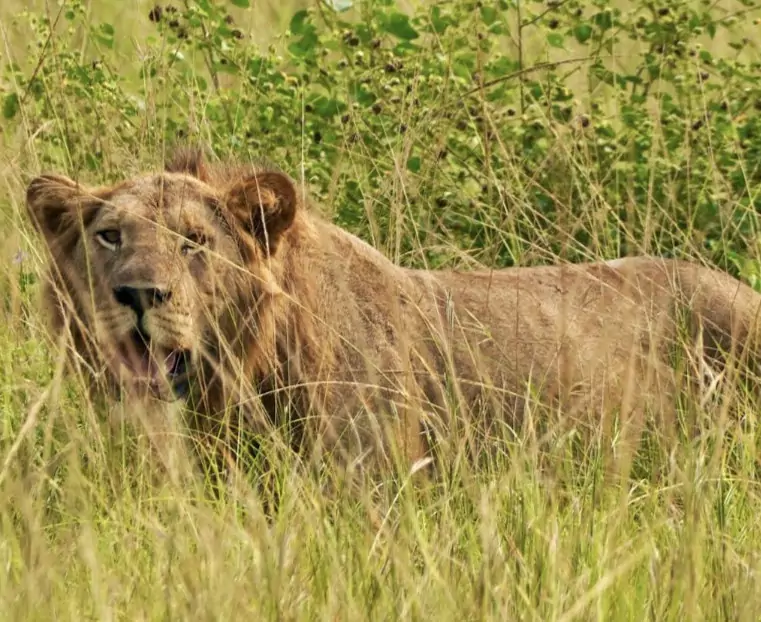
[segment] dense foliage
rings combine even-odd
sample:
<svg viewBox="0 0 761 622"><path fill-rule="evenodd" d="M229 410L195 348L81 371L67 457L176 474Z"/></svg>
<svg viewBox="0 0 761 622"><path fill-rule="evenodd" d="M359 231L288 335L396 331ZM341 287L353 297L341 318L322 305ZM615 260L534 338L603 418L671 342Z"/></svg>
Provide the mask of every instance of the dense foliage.
<svg viewBox="0 0 761 622"><path fill-rule="evenodd" d="M663 0L635 3L626 12L603 1L492 2L449 0L424 5L410 16L389 0L372 0L339 12L324 2L293 14L288 32L265 52L252 43L232 15L250 2L195 0L181 6L157 5L147 17L152 30L140 51L139 76L131 75L110 51L118 35L118 25L89 21L84 2L66 2L57 16L23 15L35 32L28 65L10 64L3 103L4 125L24 123L33 128L44 165L117 177L120 163L111 144L128 158L143 146L188 139L211 145L218 153L269 159L308 181L312 194L343 223L410 263L453 261L458 248L489 264L531 263L559 255L573 260L645 252L706 256L756 282L756 257L761 156L761 60L756 43L735 32L758 3L745 0L731 13L716 3ZM51 18L58 36L51 46Z"/></svg>

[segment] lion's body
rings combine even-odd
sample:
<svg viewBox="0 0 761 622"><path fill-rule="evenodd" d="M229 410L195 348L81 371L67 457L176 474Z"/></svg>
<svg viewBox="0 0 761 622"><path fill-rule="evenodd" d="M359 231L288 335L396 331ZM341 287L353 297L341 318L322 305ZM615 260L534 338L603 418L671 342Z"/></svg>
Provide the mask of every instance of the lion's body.
<svg viewBox="0 0 761 622"><path fill-rule="evenodd" d="M281 362L291 361L288 387L325 387L309 391L323 417L322 441L356 442L352 456L383 438L372 417L382 411L404 443L410 459L422 456L428 448L420 435L423 428L445 426L454 407L469 414L469 423L482 430L503 423L519 428L530 401L560 408L564 417L577 423L596 423L614 411L624 411L639 430L646 408L670 426L678 386L672 357L683 349L692 371L700 370L704 353L716 361L717 349L730 353L733 330L743 346L761 311L761 296L729 275L690 262L639 257L597 263L458 272L445 270L427 271L402 268L356 237L307 213L293 225L308 229L311 244L291 249L287 235L281 244L284 274L308 275L307 294L287 287L302 280L281 279L293 304L292 313L278 313L275 332L279 335L297 334L307 317L309 339L319 354L304 357L300 344L281 356ZM690 349L698 335L707 351ZM703 326L703 333L685 331Z"/></svg>
<svg viewBox="0 0 761 622"><path fill-rule="evenodd" d="M128 255L126 239L117 250L132 261L131 275L112 267L104 271L92 313L85 311L83 243L62 239L58 222L48 233L55 265L67 276L52 279L47 295L63 321L60 288L68 288L83 330L73 330L74 346L97 368L99 354L84 350L86 329L97 334L92 317L120 318L113 326L134 322L133 315L108 297L126 282L173 293L166 305L146 308L145 320L170 356L180 348L204 350L194 355L189 399L199 416L192 419L200 432L219 434L231 419L253 431L286 418L294 426L296 442L343 450L356 459L366 450L377 456L394 440L411 462L428 452L427 430L442 438L454 423L453 412L485 431L495 425L520 426L533 399L559 409L567 419L599 421L615 410L634 415L637 423L648 406L668 417L678 385L671 358L682 337L683 319L687 319L686 352L713 355L736 344L756 347L761 296L728 275L690 263L642 257L602 263L462 272L412 270L397 266L372 247L304 208L282 174L254 169L208 169L201 161L188 156L175 161L170 173L87 194L128 206L154 206L144 227L181 202L199 206L195 218L201 223L224 210L224 219L207 226L224 261L189 259L167 275L168 246L140 229L147 242ZM29 194L30 208L35 217L51 198L32 183ZM161 200L133 189L163 187ZM256 179L256 201L240 177ZM92 232L105 215L92 215ZM256 404L264 404L265 419L258 418ZM151 180L171 178L171 184Z"/></svg>

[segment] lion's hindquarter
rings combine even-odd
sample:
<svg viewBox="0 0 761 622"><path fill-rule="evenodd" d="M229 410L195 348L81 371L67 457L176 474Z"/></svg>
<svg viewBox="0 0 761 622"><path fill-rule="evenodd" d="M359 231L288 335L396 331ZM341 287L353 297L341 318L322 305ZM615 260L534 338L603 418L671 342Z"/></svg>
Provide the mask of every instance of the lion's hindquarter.
<svg viewBox="0 0 761 622"><path fill-rule="evenodd" d="M462 273L442 272L434 277L447 293L439 312L444 319L451 352L452 375L456 376L462 395L468 403L483 403L486 396L490 421L498 417L513 426L520 426L527 408L533 405L561 405L564 418L600 417L603 408L631 397L626 390L634 388L638 400L655 397L654 388L668 382L664 373L665 345L674 335L672 293L659 281L599 264L538 267Z"/></svg>
<svg viewBox="0 0 761 622"><path fill-rule="evenodd" d="M761 296L727 274L682 261L639 257L599 263L510 269L494 271L412 273L422 289L438 288L436 317L450 349L451 374L458 379L462 397L471 405L484 395L482 388L490 389L489 408L483 411L519 427L532 400L561 407L562 418L576 421L604 419L611 411L635 417L638 427L646 408L659 418L661 425L671 425L677 384L673 356L681 351L697 371L695 346L702 345L708 354L717 354L715 346L728 353L733 347L733 339L742 346L751 337L757 339L756 317L761 307Z"/></svg>

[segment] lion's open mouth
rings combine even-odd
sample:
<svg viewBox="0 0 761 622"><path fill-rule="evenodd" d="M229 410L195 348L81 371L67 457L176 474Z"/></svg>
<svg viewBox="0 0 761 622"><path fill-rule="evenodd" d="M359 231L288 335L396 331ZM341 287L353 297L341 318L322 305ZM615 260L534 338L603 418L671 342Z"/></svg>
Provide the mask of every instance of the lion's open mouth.
<svg viewBox="0 0 761 622"><path fill-rule="evenodd" d="M187 350L165 348L157 344L138 330L133 330L127 339L118 345L118 358L120 363L130 371L134 382L144 385L153 395L162 396L166 394L166 389L170 389L176 398L181 398L187 395L189 385L188 376L191 353Z"/></svg>

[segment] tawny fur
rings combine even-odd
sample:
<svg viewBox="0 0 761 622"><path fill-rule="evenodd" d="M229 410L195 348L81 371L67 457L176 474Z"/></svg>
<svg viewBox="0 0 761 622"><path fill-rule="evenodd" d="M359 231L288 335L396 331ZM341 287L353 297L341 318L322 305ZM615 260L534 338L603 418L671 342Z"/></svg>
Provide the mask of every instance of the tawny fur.
<svg viewBox="0 0 761 622"><path fill-rule="evenodd" d="M135 319L113 300L112 289L127 282L172 289L172 299L149 316L151 337L166 347L188 347L194 352L191 424L199 434L210 436L245 428L256 433L287 418L299 448L338 450L345 457L369 460L385 456L393 445L410 464L430 452L429 438L446 439L456 423L451 413L487 434L494 425L520 427L533 399L558 409L568 421L607 422L611 413L622 412L639 428L648 409L668 420L678 385L670 356L683 344L721 362L723 354L758 345L761 296L731 276L693 263L642 257L598 263L463 272L413 270L397 266L363 241L312 213L292 181L280 171L254 166L207 163L198 151L180 151L165 170L106 188L84 188L65 178L45 175L30 182L27 201L31 216L48 242L52 258L46 291L53 331L69 330L76 350L94 371L103 371L113 391L118 379L110 376L103 351L109 338L118 341ZM194 227L204 230L214 244L192 256L179 255L180 240ZM97 230L105 226L122 227L126 237L115 253L92 241ZM688 320L687 342L681 336L682 317Z"/></svg>

